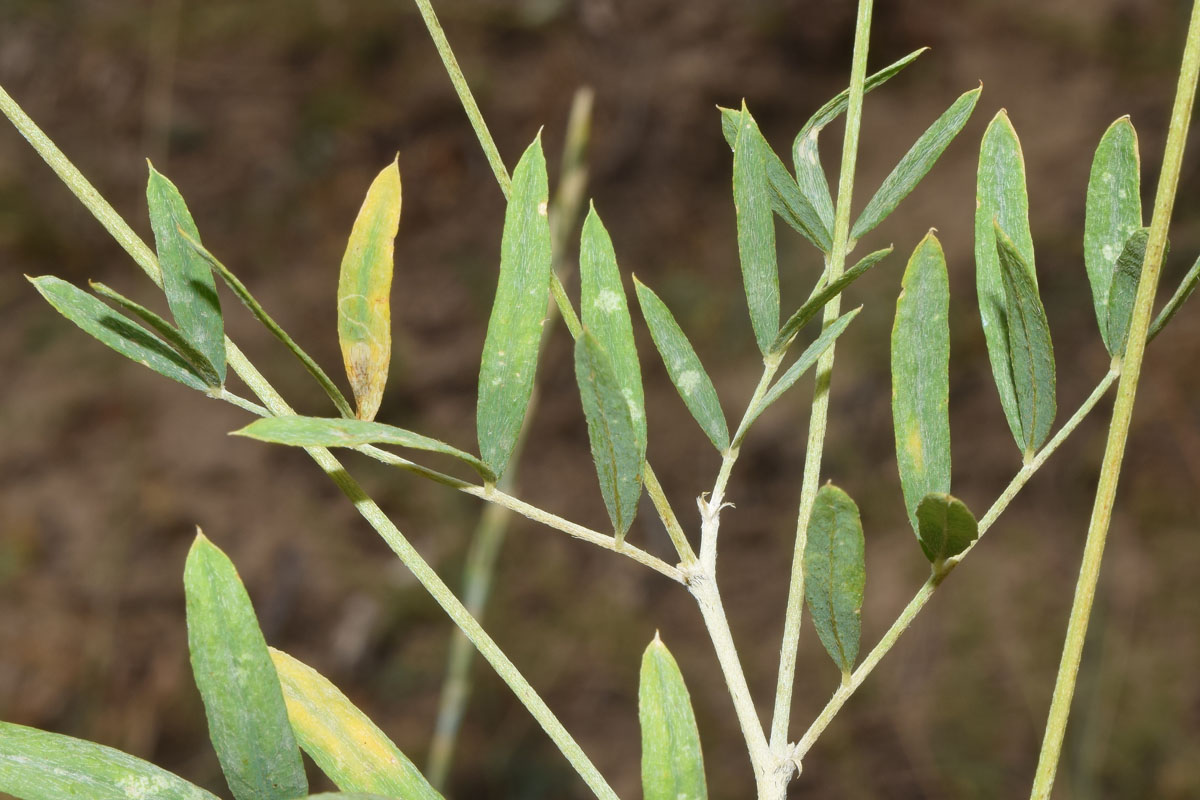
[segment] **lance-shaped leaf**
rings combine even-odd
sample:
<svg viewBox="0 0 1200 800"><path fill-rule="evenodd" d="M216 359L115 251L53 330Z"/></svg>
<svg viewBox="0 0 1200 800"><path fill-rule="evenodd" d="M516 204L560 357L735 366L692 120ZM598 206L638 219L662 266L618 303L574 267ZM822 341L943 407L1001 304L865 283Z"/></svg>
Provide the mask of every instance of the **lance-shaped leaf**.
<svg viewBox="0 0 1200 800"><path fill-rule="evenodd" d="M668 308L655 293L635 278L634 282L638 301L656 347L663 361L671 380L689 411L716 448L723 453L728 449L730 442L727 424L714 387L697 354Z"/></svg>
<svg viewBox="0 0 1200 800"><path fill-rule="evenodd" d="M230 789L237 800L290 800L307 795L308 787L301 756L290 724L277 674L247 593L230 559L199 532L186 561L184 576L189 646L195 681L204 702L211 739Z"/></svg>
<svg viewBox="0 0 1200 800"><path fill-rule="evenodd" d="M642 779L644 800L706 800L707 793L701 745L689 694L676 661L656 633L655 638L645 650L641 663L639 689L639 716L642 740Z"/></svg>
<svg viewBox="0 0 1200 800"><path fill-rule="evenodd" d="M1145 257L1145 252L1149 237L1149 228L1141 228L1134 231L1125 243L1111 273L1108 294L1105 304L1106 320L1102 331L1105 344L1110 355L1115 356L1123 353L1132 317L1134 303Z"/></svg>
<svg viewBox="0 0 1200 800"><path fill-rule="evenodd" d="M629 309L611 239L593 206L589 211L582 229L580 251L581 313L583 324L595 337L611 360L614 374L628 405L643 460L647 441L642 380Z"/></svg>
<svg viewBox="0 0 1200 800"><path fill-rule="evenodd" d="M823 221L821 214L809 199L803 195L795 180L766 140L762 138L759 144L765 160L767 177L770 190L770 202L772 210L823 252L828 252L832 246L832 226ZM737 139L740 131L743 112L737 109L719 108L722 115L722 132L730 148L736 152ZM754 132L761 138L761 133L755 124Z"/></svg>
<svg viewBox="0 0 1200 800"><path fill-rule="evenodd" d="M1165 305L1151 324L1148 335L1148 340L1152 340L1174 316L1191 295L1200 279L1200 258L1198 258L1182 280L1170 299Z"/></svg>
<svg viewBox="0 0 1200 800"><path fill-rule="evenodd" d="M1016 439L1026 457L1030 457L1048 437L1056 410L1055 365L1048 321L1029 267L1010 238L996 224L995 235L1005 293L1005 314L1007 325L1010 367L1022 434Z"/></svg>
<svg viewBox="0 0 1200 800"><path fill-rule="evenodd" d="M814 289L811 295L802 305L781 327L771 349L773 353L783 352L796 334L819 314L827 303L840 294L851 284L891 253L894 248L890 247L873 252L865 256L850 269L846 271L832 283L826 283L823 278Z"/></svg>
<svg viewBox="0 0 1200 800"><path fill-rule="evenodd" d="M818 636L845 678L849 676L857 659L860 642L860 615L865 585L865 544L858 508L847 493L828 483L818 491L812 510L804 555L805 595Z"/></svg>
<svg viewBox="0 0 1200 800"><path fill-rule="evenodd" d="M734 153L733 186L737 223L739 257L751 321L760 351L767 353L779 329L779 282L775 243L774 219L770 206L765 153L761 135L743 103L740 125Z"/></svg>
<svg viewBox="0 0 1200 800"><path fill-rule="evenodd" d="M1023 435L1013 382L1006 311L1006 295L996 243L995 229L996 223L1007 233L1028 270L1030 279L1036 288L1032 241L1029 226L1024 162L1019 140L1005 111L1001 110L991 122L984 135L979 159L975 224L975 252L978 301L991 367L1003 409L1015 439L1021 443Z"/></svg>
<svg viewBox="0 0 1200 800"><path fill-rule="evenodd" d="M485 340L479 378L477 412L477 433L482 459L498 477L504 473L515 446L533 390L542 326L547 307L551 267L551 238L548 217L548 183L540 133L523 155L513 173L512 188L504 223L499 281Z"/></svg>
<svg viewBox="0 0 1200 800"><path fill-rule="evenodd" d="M391 358L390 294L393 274L394 242L400 220L402 191L398 163L397 159L381 171L372 182L355 221L341 264L338 288L338 335L346 371L356 402L358 420L373 420L381 403Z"/></svg>
<svg viewBox="0 0 1200 800"><path fill-rule="evenodd" d="M963 128L973 112L982 91L982 86L963 94L926 130L883 182L863 211L854 225L851 234L852 239L859 239L885 219L927 174L950 143Z"/></svg>
<svg viewBox="0 0 1200 800"><path fill-rule="evenodd" d="M215 796L171 773L143 760L106 746L62 735L0 721L0 792L21 800L62 800L66 798L85 798L89 800L130 800L137 797L158 800L218 800Z"/></svg>
<svg viewBox="0 0 1200 800"><path fill-rule="evenodd" d="M829 231L833 231L835 213L830 189L819 151L819 138L822 127L807 128L803 135L796 137L793 143L793 162L797 184L802 195L815 210L824 228Z"/></svg>
<svg viewBox="0 0 1200 800"><path fill-rule="evenodd" d="M1130 237L1143 226L1140 192L1140 162L1137 134L1127 115L1115 121L1105 132L1094 155L1086 195L1084 239L1084 258L1092 293L1096 316L1104 341L1108 345L1108 303L1111 283L1118 260Z"/></svg>
<svg viewBox="0 0 1200 800"><path fill-rule="evenodd" d="M170 309L181 332L209 361L223 383L226 371L223 318L213 276L206 262L187 245L180 231L198 242L200 236L183 198L173 183L150 165L147 189L147 204L163 278L163 287Z"/></svg>
<svg viewBox="0 0 1200 800"><path fill-rule="evenodd" d="M917 507L929 492L949 492L951 477L951 457L948 403L949 385L949 289L946 260L940 243L931 230L914 251L903 277L891 339L892 405L898 467L906 508L911 524L917 529Z"/></svg>
<svg viewBox="0 0 1200 800"><path fill-rule="evenodd" d="M622 541L632 522L641 492L642 468L645 458L645 446L630 415L629 403L607 353L592 333L586 328L575 344L575 370L588 429L590 446L604 500L618 542Z"/></svg>
<svg viewBox="0 0 1200 800"><path fill-rule="evenodd" d="M203 391L209 386L204 377L180 355L161 339L82 290L54 276L43 276L29 279L38 291L57 311L93 337L125 356L165 376L192 388Z"/></svg>
<svg viewBox="0 0 1200 800"><path fill-rule="evenodd" d="M805 124L797 138L797 140L813 129L822 129L847 110L849 103L849 89L847 88L832 98L819 108ZM901 71L930 48L923 46L866 78L864 84L864 95L881 86Z"/></svg>
<svg viewBox="0 0 1200 800"><path fill-rule="evenodd" d="M345 792L360 792L416 800L441 800L441 796L429 783L417 768L376 725L324 676L288 654L272 648L270 654L278 674L291 726L302 748L337 787Z"/></svg>
<svg viewBox="0 0 1200 800"><path fill-rule="evenodd" d="M357 447L370 444L392 445L447 455L468 464L487 481L493 482L496 476L480 459L448 444L408 430L382 423L351 419L298 416L279 416L260 419L232 433L265 442L302 447Z"/></svg>
<svg viewBox="0 0 1200 800"><path fill-rule="evenodd" d="M963 552L978 538L978 524L973 514L962 501L948 494L935 492L925 496L919 503L916 514L918 539L923 552L930 563L936 565Z"/></svg>

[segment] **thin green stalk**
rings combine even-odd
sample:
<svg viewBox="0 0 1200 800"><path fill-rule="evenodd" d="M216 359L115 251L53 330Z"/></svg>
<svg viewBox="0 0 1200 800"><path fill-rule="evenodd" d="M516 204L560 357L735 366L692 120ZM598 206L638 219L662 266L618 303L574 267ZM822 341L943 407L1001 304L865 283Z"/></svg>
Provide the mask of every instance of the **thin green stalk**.
<svg viewBox="0 0 1200 800"><path fill-rule="evenodd" d="M1138 385L1172 210L1175 200L1200 69L1200 0L1193 5L1155 201L1154 211L1127 344L1095 500L1047 724L1031 793L1033 800L1050 798L1067 723L1114 503Z"/></svg>
<svg viewBox="0 0 1200 800"><path fill-rule="evenodd" d="M803 556L807 541L807 530L818 487L828 414L829 394L836 347L832 344L818 361L814 397L811 413L799 511L772 721L770 743L772 751L781 755L786 747L804 598ZM859 0L849 95L835 215L833 246L827 269L829 283L835 280L844 272L846 258L851 247L849 236L852 194L861 123L862 104L873 0ZM841 299L838 295L824 307L823 326L829 325L840 313Z"/></svg>
<svg viewBox="0 0 1200 800"><path fill-rule="evenodd" d="M306 448L310 455L331 478L435 600L465 633L549 736L596 796L605 800L617 800L617 796L577 743L525 678L417 551L326 448ZM87 209L92 213L156 284L161 285L161 271L153 253L123 219L0 86L0 108ZM227 362L272 414L292 414L292 410L230 339L226 336Z"/></svg>

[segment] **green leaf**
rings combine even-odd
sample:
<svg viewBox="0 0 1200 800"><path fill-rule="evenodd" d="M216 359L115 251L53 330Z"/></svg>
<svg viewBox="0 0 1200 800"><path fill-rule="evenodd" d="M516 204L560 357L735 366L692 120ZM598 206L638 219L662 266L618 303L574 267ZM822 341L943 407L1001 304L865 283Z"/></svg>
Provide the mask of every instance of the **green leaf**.
<svg viewBox="0 0 1200 800"><path fill-rule="evenodd" d="M303 800L395 800L394 796L387 796L375 794L356 792L329 792L309 795ZM406 796L403 800L408 800Z"/></svg>
<svg viewBox="0 0 1200 800"><path fill-rule="evenodd" d="M719 452L725 453L730 443L728 427L713 384L692 346L663 301L651 290L635 278L634 282L638 301L656 347L662 358L671 380L689 411Z"/></svg>
<svg viewBox="0 0 1200 800"><path fill-rule="evenodd" d="M1117 356L1124 351L1132 317L1134 302L1142 270L1149 237L1149 228L1141 228L1134 231L1125 243L1110 275L1110 284L1105 305L1106 313L1106 323L1102 332L1106 347L1110 355Z"/></svg>
<svg viewBox="0 0 1200 800"><path fill-rule="evenodd" d="M338 335L346 371L356 402L358 420L374 420L381 403L391 359L390 293L394 266L394 243L401 213L402 191L397 159L382 170L373 181L357 216L341 263L338 288Z"/></svg>
<svg viewBox="0 0 1200 800"><path fill-rule="evenodd" d="M927 174L953 139L957 136L971 116L982 90L982 86L963 94L926 130L883 182L852 228L851 237L857 240L874 228L887 217Z"/></svg>
<svg viewBox="0 0 1200 800"><path fill-rule="evenodd" d="M745 429L767 408L777 400L805 374L841 335L861 310L861 306L842 315L825 328L817 338L770 388L752 414L744 424Z"/></svg>
<svg viewBox="0 0 1200 800"><path fill-rule="evenodd" d="M1105 132L1098 146L1093 160L1087 190L1085 212L1084 257L1098 323L1107 346L1108 340L1108 300L1115 267L1124 247L1132 235L1143 226L1140 192L1140 163L1137 134L1127 115L1115 121Z"/></svg>
<svg viewBox="0 0 1200 800"><path fill-rule="evenodd" d="M774 219L769 203L769 191L762 137L743 103L739 131L735 147L733 173L733 187L737 221L739 257L752 325L759 348L765 355L778 331L780 302L778 270L775 243Z"/></svg>
<svg viewBox="0 0 1200 800"><path fill-rule="evenodd" d="M822 128L812 127L802 136L797 136L793 143L793 162L797 184L802 195L815 210L825 230L833 232L835 212L826 174L819 153L819 138Z"/></svg>
<svg viewBox="0 0 1200 800"><path fill-rule="evenodd" d="M995 234L1005 292L1005 307L1011 372L1022 434L1016 441L1028 459L1048 437L1056 410L1055 365L1048 321L1029 268L1013 241L996 225Z"/></svg>
<svg viewBox="0 0 1200 800"><path fill-rule="evenodd" d="M940 243L931 230L915 249L904 274L891 339L892 406L899 476L910 522L917 530L917 509L923 497L932 492L948 492L951 480L951 454L948 404L949 386L949 289L946 260Z"/></svg>
<svg viewBox="0 0 1200 800"><path fill-rule="evenodd" d="M642 466L645 460L645 447L631 418L629 403L608 354L592 333L587 329L575 342L575 369L588 429L591 450L606 507L618 542L622 541L632 522L641 492Z"/></svg>
<svg viewBox="0 0 1200 800"><path fill-rule="evenodd" d="M641 661L639 692L639 715L642 739L642 779L644 800L706 800L707 792L699 734L689 694L676 661L657 634L646 650Z"/></svg>
<svg viewBox="0 0 1200 800"><path fill-rule="evenodd" d="M138 758L100 744L0 721L0 791L20 800L62 800L66 798L85 798L89 800L131 800L138 797L153 800L218 800L215 796L171 773Z"/></svg>
<svg viewBox="0 0 1200 800"><path fill-rule="evenodd" d="M920 501L916 511L917 534L922 550L931 564L939 565L947 559L958 555L968 548L978 537L978 525L974 516L963 502L949 494L935 492L927 495Z"/></svg>
<svg viewBox="0 0 1200 800"><path fill-rule="evenodd" d="M284 652L271 648L270 654L279 677L290 723L301 747L340 790L416 800L441 800L441 796L428 782L417 768L373 722L332 683L320 673Z"/></svg>
<svg viewBox="0 0 1200 800"><path fill-rule="evenodd" d="M849 676L857 659L860 642L860 615L865 585L865 544L858 508L848 494L831 484L826 484L817 493L808 527L808 535L804 555L805 595L818 636L845 678Z"/></svg>
<svg viewBox="0 0 1200 800"><path fill-rule="evenodd" d="M759 144L765 159L771 207L785 222L804 236L820 250L827 253L832 247L831 225L825 223L816 207L801 192L800 188L769 144L763 139ZM743 112L736 109L718 108L722 115L722 132L731 150L735 150ZM762 135L755 126L757 137Z"/></svg>
<svg viewBox="0 0 1200 800"><path fill-rule="evenodd" d="M197 252L222 278L235 294L260 322L287 347L321 386L341 413L347 417L354 417L355 413L341 392L324 371L273 319L250 293L248 289L233 273L198 242L184 236L185 242Z"/></svg>
<svg viewBox="0 0 1200 800"><path fill-rule="evenodd" d="M203 391L209 387L204 378L181 356L159 338L131 320L116 312L99 300L80 289L54 276L28 278L38 291L57 311L93 337L130 359L191 388Z"/></svg>
<svg viewBox="0 0 1200 800"><path fill-rule="evenodd" d="M448 444L408 430L382 423L354 419L324 418L301 416L279 416L260 419L232 433L265 442L302 447L357 447L369 444L387 444L447 455L466 463L474 469L488 482L494 482L496 476L480 459Z"/></svg>
<svg viewBox="0 0 1200 800"><path fill-rule="evenodd" d="M989 125L983 138L979 160L975 225L975 252L978 301L991 367L1003 409L1015 439L1020 443L1023 438L1021 419L1014 390L1006 315L1006 291L996 244L995 227L997 223L1011 238L1029 272L1030 279L1036 288L1032 241L1029 226L1024 162L1019 140L1005 111L1001 110Z"/></svg>
<svg viewBox="0 0 1200 800"><path fill-rule="evenodd" d="M784 323L771 347L771 352L778 354L786 350L792 339L799 331L819 314L827 303L840 294L851 284L891 253L893 249L890 245L888 248L873 252L864 257L832 283L826 283L823 277L810 296L794 314Z"/></svg>
<svg viewBox="0 0 1200 800"><path fill-rule="evenodd" d="M289 800L306 795L308 788L301 756L289 722L279 680L247 593L230 559L199 532L187 558L184 575L189 647L195 680L204 702L211 739L231 791L237 800Z"/></svg>
<svg viewBox="0 0 1200 800"><path fill-rule="evenodd" d="M849 89L845 89L827 102L806 122L797 137L797 141L813 129L822 129L847 110L849 102ZM881 86L901 71L930 48L922 47L866 78L864 84L864 95Z"/></svg>
<svg viewBox="0 0 1200 800"><path fill-rule="evenodd" d="M1148 340L1152 340L1174 316L1191 295L1200 279L1200 258L1198 258L1183 279L1172 296L1151 324L1148 335Z"/></svg>
<svg viewBox="0 0 1200 800"><path fill-rule="evenodd" d="M89 285L95 293L118 304L122 309L138 317L169 344L210 387L217 388L221 386L221 380L206 356L197 349L172 325L156 313L119 293L102 283L89 280Z"/></svg>
<svg viewBox="0 0 1200 800"><path fill-rule="evenodd" d="M513 174L512 189L504 224L499 282L484 345L478 388L477 419L478 440L483 460L498 478L503 475L515 446L532 393L543 321L546 313L551 272L551 239L547 213L548 189L546 166L539 133L520 160Z"/></svg>
<svg viewBox="0 0 1200 800"><path fill-rule="evenodd" d="M147 162L149 167L147 198L150 220L156 243L157 254L163 277L163 286L171 311L182 334L209 360L223 383L226 371L223 320L214 280L208 265L187 246L181 232L199 242L199 233L183 199L175 185Z"/></svg>
<svg viewBox="0 0 1200 800"><path fill-rule="evenodd" d="M643 460L647 441L642 379L627 300L611 239L593 206L585 219L582 231L580 250L581 309L582 323L595 337L610 358L614 374L628 405L630 417L634 425L640 452Z"/></svg>

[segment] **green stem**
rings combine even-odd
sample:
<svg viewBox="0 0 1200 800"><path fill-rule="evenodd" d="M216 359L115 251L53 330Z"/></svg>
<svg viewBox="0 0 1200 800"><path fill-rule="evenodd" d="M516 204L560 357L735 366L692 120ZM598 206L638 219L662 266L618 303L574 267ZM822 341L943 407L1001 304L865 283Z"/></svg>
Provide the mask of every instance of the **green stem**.
<svg viewBox="0 0 1200 800"><path fill-rule="evenodd" d="M832 344L817 362L816 385L811 415L786 612L770 738L771 750L780 756L786 747L804 597L803 557L807 539L807 529L818 487L828 414L829 394L836 347ZM834 227L834 240L827 271L830 284L842 275L850 248L849 233L852 194L861 122L861 116L873 0L859 0L852 67ZM831 300L824 308L823 325L829 325L840 313L841 295Z"/></svg>
<svg viewBox="0 0 1200 800"><path fill-rule="evenodd" d="M1193 6L1155 201L1154 210L1126 348L1096 495L1043 742L1030 797L1037 800L1050 797L1067 723L1114 503L1137 390L1171 215L1175 199L1200 68L1200 0L1196 0Z"/></svg>
<svg viewBox="0 0 1200 800"><path fill-rule="evenodd" d="M848 682L843 683L792 750L791 757L797 766L842 707L893 646L932 597L935 590L945 578L974 548L1023 487L1086 417L1117 380L1120 372L1113 370L1105 376L1072 416L1027 465L1022 467L997 499L979 521L979 538L955 558L947 560L941 569L930 576L876 645L852 674Z"/></svg>

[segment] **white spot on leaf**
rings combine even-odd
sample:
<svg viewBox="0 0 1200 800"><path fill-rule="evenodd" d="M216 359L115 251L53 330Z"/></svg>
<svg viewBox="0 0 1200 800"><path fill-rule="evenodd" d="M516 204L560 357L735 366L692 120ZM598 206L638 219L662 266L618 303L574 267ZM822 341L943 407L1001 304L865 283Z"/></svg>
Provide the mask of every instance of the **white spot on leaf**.
<svg viewBox="0 0 1200 800"><path fill-rule="evenodd" d="M699 385L701 378L699 373L694 370L689 370L680 374L678 378L678 383L679 387L687 396L691 396Z"/></svg>
<svg viewBox="0 0 1200 800"><path fill-rule="evenodd" d="M611 313L619 310L622 305L620 296L616 292L607 289L600 292L593 303L596 309L605 313Z"/></svg>

